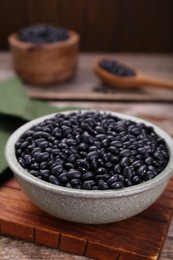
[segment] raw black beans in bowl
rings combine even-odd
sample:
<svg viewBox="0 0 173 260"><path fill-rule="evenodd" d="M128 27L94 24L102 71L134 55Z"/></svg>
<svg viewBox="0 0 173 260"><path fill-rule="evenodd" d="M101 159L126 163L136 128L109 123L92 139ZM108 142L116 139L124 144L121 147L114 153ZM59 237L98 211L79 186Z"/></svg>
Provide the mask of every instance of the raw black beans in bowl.
<svg viewBox="0 0 173 260"><path fill-rule="evenodd" d="M61 42L65 40L69 39L69 33L66 29L47 24L35 24L37 25L28 26L30 27L21 28L18 33L18 39L24 42L32 43L37 44L45 44L50 43Z"/></svg>
<svg viewBox="0 0 173 260"><path fill-rule="evenodd" d="M15 144L15 151L18 162L28 173L44 181L60 186L77 189L94 190L117 190L142 183L154 178L165 168L169 160L169 155L165 141L154 130L154 128L143 123L139 123L129 120L120 118L109 113L92 112L72 112L68 114L58 114L34 126L25 132Z"/></svg>

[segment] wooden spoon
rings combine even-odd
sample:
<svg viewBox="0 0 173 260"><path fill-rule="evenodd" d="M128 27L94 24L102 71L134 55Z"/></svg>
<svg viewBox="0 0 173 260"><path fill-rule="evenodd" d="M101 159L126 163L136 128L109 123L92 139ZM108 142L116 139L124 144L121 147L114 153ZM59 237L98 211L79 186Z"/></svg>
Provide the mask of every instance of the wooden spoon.
<svg viewBox="0 0 173 260"><path fill-rule="evenodd" d="M109 57L101 56L102 57L97 57L94 61L92 67L96 74L100 77L103 82L110 86L117 87L130 88L134 87L136 88L149 85L150 86L158 88L158 87L165 88L173 89L173 81L164 80L160 80L146 75L135 69L126 64L119 62L118 63L127 68L131 69L136 72L134 76L119 76L111 73L102 68L99 64L100 62L104 60L108 60L113 61L113 59Z"/></svg>

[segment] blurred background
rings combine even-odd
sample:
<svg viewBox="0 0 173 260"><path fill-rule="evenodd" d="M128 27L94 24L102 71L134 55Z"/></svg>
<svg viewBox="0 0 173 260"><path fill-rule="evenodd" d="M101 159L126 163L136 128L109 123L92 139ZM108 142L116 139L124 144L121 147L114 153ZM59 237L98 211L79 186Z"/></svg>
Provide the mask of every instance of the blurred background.
<svg viewBox="0 0 173 260"><path fill-rule="evenodd" d="M22 27L38 23L51 23L55 25L72 29L80 33L81 37L80 50L88 52L92 51L119 52L173 52L173 0L0 0L0 50L8 49L7 36Z"/></svg>

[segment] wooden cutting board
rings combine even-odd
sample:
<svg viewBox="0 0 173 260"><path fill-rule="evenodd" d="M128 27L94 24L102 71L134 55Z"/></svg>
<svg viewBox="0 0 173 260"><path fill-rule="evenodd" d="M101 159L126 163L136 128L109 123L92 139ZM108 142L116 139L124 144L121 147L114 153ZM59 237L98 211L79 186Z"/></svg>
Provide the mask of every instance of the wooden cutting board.
<svg viewBox="0 0 173 260"><path fill-rule="evenodd" d="M154 88L149 87L151 86L146 86L142 88L138 89L125 89L115 88L107 86L102 85L99 81L93 79L93 81L86 81L87 82L80 80L79 82L75 77L73 80L66 83L60 84L58 86L42 87L33 86L25 85L27 95L32 98L40 99L45 100L56 100L85 101L121 101L152 102L150 101L157 102L173 102L173 91L168 89Z"/></svg>
<svg viewBox="0 0 173 260"><path fill-rule="evenodd" d="M80 224L64 221L51 216L44 212L34 205L32 203L21 190L14 178L10 178L0 186L0 233L3 235L11 236L55 248L72 253L86 256L94 259L117 260L155 260L159 258L167 233L173 213L173 177L170 181L165 191L159 199L149 208L140 214L127 220L115 223L108 224L92 225Z"/></svg>

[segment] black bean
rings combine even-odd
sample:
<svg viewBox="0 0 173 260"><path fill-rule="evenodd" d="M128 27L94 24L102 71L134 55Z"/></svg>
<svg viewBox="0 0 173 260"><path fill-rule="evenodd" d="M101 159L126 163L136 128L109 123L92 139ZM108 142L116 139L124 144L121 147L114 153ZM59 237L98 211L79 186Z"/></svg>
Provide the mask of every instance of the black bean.
<svg viewBox="0 0 173 260"><path fill-rule="evenodd" d="M107 181L107 182L110 186L111 184L118 181L119 180L119 176L120 175L116 174L115 175L110 177Z"/></svg>
<svg viewBox="0 0 173 260"><path fill-rule="evenodd" d="M28 155L24 157L24 162L25 166L29 166L30 165L32 161L32 157L29 155Z"/></svg>
<svg viewBox="0 0 173 260"><path fill-rule="evenodd" d="M86 144L91 145L94 143L93 138L94 137L92 137L86 132L85 131L82 135L82 139Z"/></svg>
<svg viewBox="0 0 173 260"><path fill-rule="evenodd" d="M82 188L87 190L91 190L92 188L92 187L91 183L87 182L88 181L84 181L82 185Z"/></svg>
<svg viewBox="0 0 173 260"><path fill-rule="evenodd" d="M67 160L68 157L66 153L64 152L60 152L59 154L60 158L65 159L63 160Z"/></svg>
<svg viewBox="0 0 173 260"><path fill-rule="evenodd" d="M125 178L124 177L123 175L119 174L118 178L119 176L119 181L122 181L123 182Z"/></svg>
<svg viewBox="0 0 173 260"><path fill-rule="evenodd" d="M119 151L119 149L115 146L111 146L108 148L108 152L109 151L115 155L118 155Z"/></svg>
<svg viewBox="0 0 173 260"><path fill-rule="evenodd" d="M106 162L108 163L105 163L105 168L108 170L112 169L114 166L114 164L110 162Z"/></svg>
<svg viewBox="0 0 173 260"><path fill-rule="evenodd" d="M133 184L137 184L141 183L141 177L137 175L136 175L132 177L131 180Z"/></svg>
<svg viewBox="0 0 173 260"><path fill-rule="evenodd" d="M92 186L92 190L98 190L98 186Z"/></svg>
<svg viewBox="0 0 173 260"><path fill-rule="evenodd" d="M104 134L98 134L94 137L98 140L101 141L105 139L106 139L106 135Z"/></svg>
<svg viewBox="0 0 173 260"><path fill-rule="evenodd" d="M49 153L47 152L42 152L44 153L39 153L37 157L36 158L37 161L40 162L40 163L49 159Z"/></svg>
<svg viewBox="0 0 173 260"><path fill-rule="evenodd" d="M149 157L145 159L145 164L148 165L153 164L151 163L155 160L151 157Z"/></svg>
<svg viewBox="0 0 173 260"><path fill-rule="evenodd" d="M88 149L88 145L85 143L80 143L78 146L79 150L82 151L86 151Z"/></svg>
<svg viewBox="0 0 173 260"><path fill-rule="evenodd" d="M154 173L151 171L147 171L143 177L143 178L145 181L150 180L155 177Z"/></svg>
<svg viewBox="0 0 173 260"><path fill-rule="evenodd" d="M75 164L76 167L80 167L88 169L89 168L89 164L87 160L85 159L78 159Z"/></svg>
<svg viewBox="0 0 173 260"><path fill-rule="evenodd" d="M63 172L63 166L61 164L57 164L53 166L51 170L51 173L54 175L58 175Z"/></svg>
<svg viewBox="0 0 173 260"><path fill-rule="evenodd" d="M115 174L120 174L122 172L122 168L121 168L120 164L117 164L115 165L113 170Z"/></svg>
<svg viewBox="0 0 173 260"><path fill-rule="evenodd" d="M49 178L49 182L56 185L59 185L60 183L58 179L58 178L53 175L50 175Z"/></svg>
<svg viewBox="0 0 173 260"><path fill-rule="evenodd" d="M68 149L70 147L65 143L59 143L58 147L61 149Z"/></svg>
<svg viewBox="0 0 173 260"><path fill-rule="evenodd" d="M25 138L32 136L33 136L34 131L30 130L27 130L23 135L22 137Z"/></svg>
<svg viewBox="0 0 173 260"><path fill-rule="evenodd" d="M102 146L101 145L100 141L94 141L94 145L98 148L96 149L101 149Z"/></svg>
<svg viewBox="0 0 173 260"><path fill-rule="evenodd" d="M43 141L39 143L39 147L43 149L47 148L49 145L48 141Z"/></svg>
<svg viewBox="0 0 173 260"><path fill-rule="evenodd" d="M132 171L129 167L125 167L123 171L123 173L122 173L125 178L126 179L130 179L132 176Z"/></svg>
<svg viewBox="0 0 173 260"><path fill-rule="evenodd" d="M73 139L67 139L66 142L67 145L72 146L76 146L77 145L77 141Z"/></svg>
<svg viewBox="0 0 173 260"><path fill-rule="evenodd" d="M157 168L151 165L149 165L148 168L149 172L150 171L155 175L159 174L158 173L158 172Z"/></svg>
<svg viewBox="0 0 173 260"><path fill-rule="evenodd" d="M118 162L119 158L116 156L111 156L110 160L114 165Z"/></svg>
<svg viewBox="0 0 173 260"><path fill-rule="evenodd" d="M100 166L104 166L104 162L100 157L97 161L99 165Z"/></svg>
<svg viewBox="0 0 173 260"><path fill-rule="evenodd" d="M103 181L100 181L98 184L98 189L102 190L106 190L110 188L109 187L107 183Z"/></svg>
<svg viewBox="0 0 173 260"><path fill-rule="evenodd" d="M105 132L105 128L104 128L100 126L96 126L95 129L98 133L104 134Z"/></svg>
<svg viewBox="0 0 173 260"><path fill-rule="evenodd" d="M137 170L138 175L142 177L145 175L147 168L147 166L145 165L141 165Z"/></svg>
<svg viewBox="0 0 173 260"><path fill-rule="evenodd" d="M100 175L101 173L101 175L107 173L107 170L103 167L101 167L97 169L96 172L96 173Z"/></svg>
<svg viewBox="0 0 173 260"><path fill-rule="evenodd" d="M120 162L121 166L125 167L129 165L130 165L130 158L128 157L123 157Z"/></svg>
<svg viewBox="0 0 173 260"><path fill-rule="evenodd" d="M111 153L106 153L106 152L102 154L102 157L105 163L106 163L110 162L111 158Z"/></svg>
<svg viewBox="0 0 173 260"><path fill-rule="evenodd" d="M83 158L86 158L87 154L88 153L84 151L80 151L79 155Z"/></svg>
<svg viewBox="0 0 173 260"><path fill-rule="evenodd" d="M31 174L36 177L40 176L39 175L39 171L35 170L30 170L30 174Z"/></svg>
<svg viewBox="0 0 173 260"><path fill-rule="evenodd" d="M108 139L106 138L102 140L101 143L102 147L108 148L106 147L108 147L110 143Z"/></svg>
<svg viewBox="0 0 173 260"><path fill-rule="evenodd" d="M98 150L97 146L93 146L95 145L91 146L88 148L89 152L96 151Z"/></svg>
<svg viewBox="0 0 173 260"><path fill-rule="evenodd" d="M72 186L75 186L80 184L80 180L78 179L73 179L70 181Z"/></svg>
<svg viewBox="0 0 173 260"><path fill-rule="evenodd" d="M55 148L57 149L52 149L51 147L51 151L49 147L49 150L45 149L45 151L50 152L52 152L53 155L59 155L60 151L60 149Z"/></svg>
<svg viewBox="0 0 173 260"><path fill-rule="evenodd" d="M95 171L98 167L98 164L96 160L94 160L90 162L91 169Z"/></svg>
<svg viewBox="0 0 173 260"><path fill-rule="evenodd" d="M50 135L49 133L43 131L40 131L33 133L33 136L32 134L33 138L35 138L36 139L42 137L47 139Z"/></svg>
<svg viewBox="0 0 173 260"><path fill-rule="evenodd" d="M119 154L120 156L125 157L129 157L131 154L131 150L127 149L122 150Z"/></svg>
<svg viewBox="0 0 173 260"><path fill-rule="evenodd" d="M131 154L132 156L138 154L138 151L136 150L131 150Z"/></svg>
<svg viewBox="0 0 173 260"><path fill-rule="evenodd" d="M135 127L130 131L131 133L132 134L136 136L140 134L141 132L141 130L139 128Z"/></svg>
<svg viewBox="0 0 173 260"><path fill-rule="evenodd" d="M120 147L118 148L123 147L123 143L120 141L112 141L111 144L111 146Z"/></svg>
<svg viewBox="0 0 173 260"><path fill-rule="evenodd" d="M87 159L91 161L98 158L99 156L98 152L96 151L91 151L93 152L89 152L87 155Z"/></svg>
<svg viewBox="0 0 173 260"><path fill-rule="evenodd" d="M110 178L110 174L106 173L108 174L103 174L102 177L102 179L106 181L107 180Z"/></svg>
<svg viewBox="0 0 173 260"><path fill-rule="evenodd" d="M26 141L22 143L20 147L21 150L24 151L26 151L24 150L28 147L29 143Z"/></svg>
<svg viewBox="0 0 173 260"><path fill-rule="evenodd" d="M42 169L41 171L40 169L40 174L43 179L48 178L50 174L50 170L48 169Z"/></svg>
<svg viewBox="0 0 173 260"><path fill-rule="evenodd" d="M124 186L123 182L119 181L117 182L115 182L110 185L111 189L119 189L123 187L124 187Z"/></svg>
<svg viewBox="0 0 173 260"><path fill-rule="evenodd" d="M47 167L47 162L41 162L40 165L40 169L46 169Z"/></svg>
<svg viewBox="0 0 173 260"><path fill-rule="evenodd" d="M109 134L108 133L107 138L109 141L110 142L112 142L114 140L114 136Z"/></svg>
<svg viewBox="0 0 173 260"><path fill-rule="evenodd" d="M80 167L78 167L77 170L81 172L83 174L87 172L88 170L88 169Z"/></svg>
<svg viewBox="0 0 173 260"><path fill-rule="evenodd" d="M82 180L86 181L84 180L90 180L94 178L94 173L92 172L87 172L82 175Z"/></svg>
<svg viewBox="0 0 173 260"><path fill-rule="evenodd" d="M72 170L74 169L70 170L71 171L67 172L67 177L71 179L73 179L80 178L82 175L82 173L76 170Z"/></svg>
<svg viewBox="0 0 173 260"><path fill-rule="evenodd" d="M32 169L33 170L39 170L39 164L35 162L36 163L31 164L28 168Z"/></svg>
<svg viewBox="0 0 173 260"><path fill-rule="evenodd" d="M61 173L58 177L60 181L60 182L65 183L69 180L67 176L67 174L68 173L65 172Z"/></svg>
<svg viewBox="0 0 173 260"><path fill-rule="evenodd" d="M68 162L73 164L76 160L77 159L75 154L71 154L68 159Z"/></svg>
<svg viewBox="0 0 173 260"><path fill-rule="evenodd" d="M133 182L131 180L127 179L125 179L124 182L125 186L129 187L133 185Z"/></svg>
<svg viewBox="0 0 173 260"><path fill-rule="evenodd" d="M141 160L137 160L135 161L131 164L135 167L139 167L144 164L143 163Z"/></svg>
<svg viewBox="0 0 173 260"><path fill-rule="evenodd" d="M73 169L74 168L74 164L70 163L65 163L64 166L67 170Z"/></svg>

